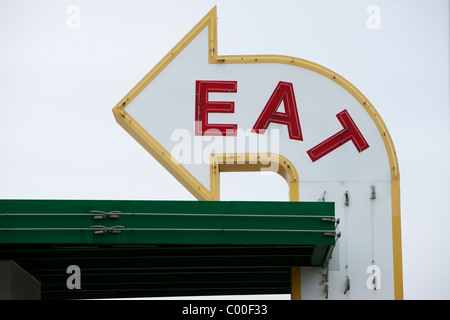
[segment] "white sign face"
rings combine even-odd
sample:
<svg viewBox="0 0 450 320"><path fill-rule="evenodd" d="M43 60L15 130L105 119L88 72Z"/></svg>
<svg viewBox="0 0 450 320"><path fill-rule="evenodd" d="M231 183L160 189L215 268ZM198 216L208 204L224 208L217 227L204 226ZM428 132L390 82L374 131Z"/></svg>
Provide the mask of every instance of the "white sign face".
<svg viewBox="0 0 450 320"><path fill-rule="evenodd" d="M283 56L217 56L216 12L214 7L180 42L114 109L116 120L199 200L218 200L219 172L227 171L271 170L284 175L290 185L290 199L294 201L331 201L336 203L336 218L340 219L341 234L327 270L312 268L301 268L301 294L303 299L375 299L401 299L403 295L401 261L399 186L398 164L392 142L382 120L368 100L352 85L339 75L324 67L301 59Z"/></svg>

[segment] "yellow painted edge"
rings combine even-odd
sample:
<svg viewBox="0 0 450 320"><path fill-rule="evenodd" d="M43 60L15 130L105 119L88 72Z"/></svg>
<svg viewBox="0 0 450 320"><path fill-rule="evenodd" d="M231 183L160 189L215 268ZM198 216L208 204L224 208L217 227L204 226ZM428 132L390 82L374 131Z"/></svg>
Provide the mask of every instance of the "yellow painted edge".
<svg viewBox="0 0 450 320"><path fill-rule="evenodd" d="M291 266L291 300L301 300L301 267L297 266L293 266L292 268Z"/></svg>
<svg viewBox="0 0 450 320"><path fill-rule="evenodd" d="M131 115L126 114L126 116L116 115L116 121L146 150L167 170L171 173L174 178L176 179L199 200L211 200L211 194L208 189L204 187L201 183L190 174L187 169L174 158L171 155L167 150L150 135L146 133L145 129L138 124Z"/></svg>
<svg viewBox="0 0 450 320"><path fill-rule="evenodd" d="M138 142L167 170L198 200L212 200L212 193L201 183L186 169L172 157L168 151L164 149L160 143L155 139L129 114L125 110L127 106L152 80L156 78L161 71L205 28L209 26L208 30L212 30L215 28L216 10L215 6L204 18L200 20L188 34L144 77L113 109L113 112L117 122ZM211 38L216 35L210 34Z"/></svg>
<svg viewBox="0 0 450 320"><path fill-rule="evenodd" d="M232 56L217 56L217 15L215 5L180 42L113 108L117 122L129 133L169 171L189 191L199 200L214 200L219 191L214 189L214 194L206 189L199 181L180 165L173 162L172 158L162 146L150 135L129 115L125 111L126 106L198 35L204 28L208 26L209 46L209 63L279 63L291 65L307 69L320 74L336 82L354 97L368 113L377 127L384 142L390 164L391 180L391 193L393 229L394 278L395 294L395 299L403 299L402 263L400 209L399 168L395 149L389 133L381 117L365 96L354 86L344 78L331 70L320 65L306 60L293 57L278 55L254 55Z"/></svg>
<svg viewBox="0 0 450 320"><path fill-rule="evenodd" d="M403 287L403 280L402 257L402 247L401 230L400 201L400 183L398 179L391 181L392 207L392 218L393 240L393 248L394 270L394 298L397 300L404 300Z"/></svg>
<svg viewBox="0 0 450 320"><path fill-rule="evenodd" d="M289 186L290 194L289 192L290 201L299 201L299 178L298 173L294 165L285 157L279 154L273 153L223 153L218 154L210 154L210 165L211 169L210 174L212 197L213 200L220 200L220 191L219 178L220 172L249 172L260 171L263 169L269 169L269 170L279 174L285 179Z"/></svg>
<svg viewBox="0 0 450 320"><path fill-rule="evenodd" d="M211 199L214 201L219 201L220 199L220 165L219 167L220 157L213 153L211 154L210 155L210 190L212 195Z"/></svg>

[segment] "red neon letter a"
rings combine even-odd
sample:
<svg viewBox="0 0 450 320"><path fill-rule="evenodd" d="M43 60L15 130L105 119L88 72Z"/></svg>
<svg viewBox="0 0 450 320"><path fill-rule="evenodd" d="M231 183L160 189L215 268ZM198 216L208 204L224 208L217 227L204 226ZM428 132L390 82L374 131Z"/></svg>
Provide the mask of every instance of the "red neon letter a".
<svg viewBox="0 0 450 320"><path fill-rule="evenodd" d="M265 107L253 127L252 132L263 134L271 122L287 125L290 139L303 141L301 129L298 115L296 102L292 83L284 82L280 81L268 101ZM276 112L283 100L284 103L285 113Z"/></svg>

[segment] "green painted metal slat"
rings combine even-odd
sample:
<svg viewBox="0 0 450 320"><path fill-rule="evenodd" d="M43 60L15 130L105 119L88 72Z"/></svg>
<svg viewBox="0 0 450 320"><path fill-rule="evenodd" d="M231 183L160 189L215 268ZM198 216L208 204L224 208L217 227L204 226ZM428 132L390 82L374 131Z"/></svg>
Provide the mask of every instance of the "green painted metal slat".
<svg viewBox="0 0 450 320"><path fill-rule="evenodd" d="M0 200L0 259L12 259L42 283L42 299L70 299L199 295L222 294L261 294L290 293L290 266L324 266L327 262L336 241L333 203L311 202L230 202L160 201L73 200ZM82 290L69 290L64 286L67 278L66 268L74 263L82 269ZM110 233L115 225L123 228L120 233ZM100 234L93 232L105 230L109 232Z"/></svg>
<svg viewBox="0 0 450 320"><path fill-rule="evenodd" d="M161 201L69 200L0 200L0 243L119 243L191 244L334 244L334 237L327 236L324 232L333 232L335 228L334 221L323 221L322 217L334 218L334 203L300 202L233 202ZM105 213L114 211L116 218L95 219L95 216L106 216L98 211Z"/></svg>

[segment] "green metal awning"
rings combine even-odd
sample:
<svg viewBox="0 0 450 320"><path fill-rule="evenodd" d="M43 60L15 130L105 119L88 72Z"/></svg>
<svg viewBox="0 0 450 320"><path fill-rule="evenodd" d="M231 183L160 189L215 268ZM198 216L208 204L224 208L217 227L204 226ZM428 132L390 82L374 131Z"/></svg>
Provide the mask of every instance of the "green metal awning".
<svg viewBox="0 0 450 320"><path fill-rule="evenodd" d="M0 260L13 260L42 283L42 299L53 299L132 297L289 293L290 289L290 266L326 266L336 241L336 222L334 216L334 203L314 202L144 201L85 200L0 200ZM81 290L69 290L66 286L67 275L66 270L69 265L78 265L81 270Z"/></svg>

